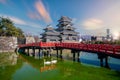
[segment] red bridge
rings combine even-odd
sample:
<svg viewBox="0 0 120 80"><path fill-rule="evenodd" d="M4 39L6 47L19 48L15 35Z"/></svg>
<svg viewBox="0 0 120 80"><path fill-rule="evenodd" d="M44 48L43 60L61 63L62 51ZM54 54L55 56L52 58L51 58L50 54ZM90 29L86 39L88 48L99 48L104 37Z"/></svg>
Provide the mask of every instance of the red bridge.
<svg viewBox="0 0 120 80"><path fill-rule="evenodd" d="M107 58L109 56L120 59L120 45L116 45L104 44L90 44L76 43L68 43L60 42L62 43L58 42L40 42L36 43L32 43L19 45L19 49L23 49L23 50L27 49L32 48L35 54L35 49L52 49L52 48L57 50L57 57L58 55L58 50L60 50L60 56L62 59L62 49L70 49L73 54L73 59L75 62L75 55L77 51L78 57L78 62L79 60L79 52L82 51L94 53L98 54L98 58L99 58L101 62L101 67L103 64L103 60L105 57L106 64L108 67Z"/></svg>
<svg viewBox="0 0 120 80"><path fill-rule="evenodd" d="M56 43L50 42L39 42L37 43L32 43L19 45L19 48L34 47L38 48L36 47L44 48L58 48L71 49L83 51L91 52L100 53L104 53L110 55L114 55L118 56L119 59L120 57L120 45L116 45L104 44L89 44L75 43L58 43L54 42Z"/></svg>

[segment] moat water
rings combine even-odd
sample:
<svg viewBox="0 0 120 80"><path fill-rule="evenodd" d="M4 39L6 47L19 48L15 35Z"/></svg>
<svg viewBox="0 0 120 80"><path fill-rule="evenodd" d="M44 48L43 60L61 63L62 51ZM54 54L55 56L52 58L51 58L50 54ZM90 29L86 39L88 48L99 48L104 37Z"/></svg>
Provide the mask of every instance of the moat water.
<svg viewBox="0 0 120 80"><path fill-rule="evenodd" d="M62 69L62 73L61 70L60 71L58 67L61 67L62 65L52 64L46 65L44 64L44 60L48 61L52 61L51 60L51 58L47 58L43 59L44 58L38 59L34 59L34 57L27 56L21 55L12 54L12 56L10 55L5 55L5 57L1 56L0 59L0 74L1 80L41 80L39 79L46 80L54 80L60 78L56 76L62 76L62 74L66 72L67 69L64 70L64 66ZM82 64L87 66L88 65L95 67L99 67L100 66L99 61L99 59L98 59L96 54L92 54L84 53L85 52L81 53L80 59L81 63ZM111 69L111 70L120 71L120 60L118 59L113 58L109 57L109 65ZM52 59L57 61L58 63L62 61L60 60L58 60L54 57ZM69 72L72 73L72 71Z"/></svg>
<svg viewBox="0 0 120 80"><path fill-rule="evenodd" d="M81 62L85 64L89 64L95 66L100 66L100 60L98 58L97 54L94 54L90 53L92 54L85 52L83 52L80 58ZM108 59L109 67L113 70L119 70L120 72L120 59L112 58L113 57L108 57ZM104 63L105 65L105 60Z"/></svg>

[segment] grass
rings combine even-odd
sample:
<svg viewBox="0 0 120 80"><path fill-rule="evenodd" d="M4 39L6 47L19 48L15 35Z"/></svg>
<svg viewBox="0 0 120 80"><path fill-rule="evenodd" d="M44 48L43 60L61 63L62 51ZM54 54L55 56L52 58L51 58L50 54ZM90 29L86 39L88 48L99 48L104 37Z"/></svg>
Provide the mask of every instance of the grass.
<svg viewBox="0 0 120 80"><path fill-rule="evenodd" d="M59 67L58 69L60 70L62 76L64 77L60 77L63 79L61 80L68 80L66 79L75 80L96 80L94 79L101 80L120 80L119 73L120 75L120 72L114 71L108 70L110 69L100 68L93 67L87 66L85 66L75 62L65 61L61 63L60 61L59 65L58 63ZM59 77L58 80L60 80Z"/></svg>

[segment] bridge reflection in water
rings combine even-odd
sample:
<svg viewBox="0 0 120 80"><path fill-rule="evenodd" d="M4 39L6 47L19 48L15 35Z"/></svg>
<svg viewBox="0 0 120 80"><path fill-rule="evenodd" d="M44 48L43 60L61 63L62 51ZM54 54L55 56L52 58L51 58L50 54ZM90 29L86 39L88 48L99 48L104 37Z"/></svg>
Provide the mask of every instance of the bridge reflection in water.
<svg viewBox="0 0 120 80"><path fill-rule="evenodd" d="M51 65L40 67L40 72L42 72L55 69L56 67L56 65L51 64Z"/></svg>
<svg viewBox="0 0 120 80"><path fill-rule="evenodd" d="M44 64L44 58L42 59L37 59L35 60L36 62L35 61L34 63L34 58L28 57L24 55L19 55L20 58L26 62L30 64L34 67L40 69L40 72L42 72L56 69L56 63L46 64L48 65ZM48 60L51 60L51 58L48 58Z"/></svg>

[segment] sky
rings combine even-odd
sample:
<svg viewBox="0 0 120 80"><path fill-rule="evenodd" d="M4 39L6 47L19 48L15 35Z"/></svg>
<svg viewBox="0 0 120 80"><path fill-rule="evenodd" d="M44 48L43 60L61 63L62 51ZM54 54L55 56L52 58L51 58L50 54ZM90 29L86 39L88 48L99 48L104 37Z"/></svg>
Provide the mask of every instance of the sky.
<svg viewBox="0 0 120 80"><path fill-rule="evenodd" d="M20 27L27 35L29 33L34 35L38 35L43 32L43 29L47 27L46 26L50 24L52 27L57 28L58 20L59 20L61 16L67 16L71 18L74 25L73 25L76 29L76 31L80 33L82 35L101 35L105 36L106 34L106 29L110 29L110 33L115 36L118 36L120 33L120 0L0 0L0 16L7 17L9 17L14 23L16 27Z"/></svg>

